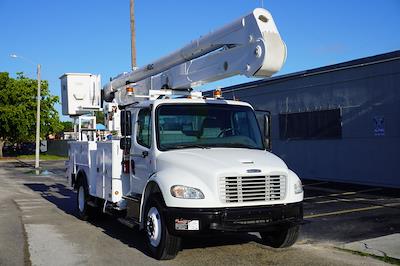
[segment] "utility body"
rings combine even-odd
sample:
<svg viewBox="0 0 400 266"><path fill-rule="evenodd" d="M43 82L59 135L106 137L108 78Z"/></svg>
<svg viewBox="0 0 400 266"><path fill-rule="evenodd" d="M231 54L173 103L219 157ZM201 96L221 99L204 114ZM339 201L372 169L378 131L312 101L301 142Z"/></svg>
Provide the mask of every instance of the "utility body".
<svg viewBox="0 0 400 266"><path fill-rule="evenodd" d="M296 241L300 223L303 217L302 208L303 192L300 179L284 162L270 151L270 120L268 112L256 112L249 103L224 99L218 90L213 97L206 98L200 92L192 91L192 87L230 76L241 74L249 76L270 76L281 68L286 58L286 47L281 39L270 14L265 9L256 9L250 14L217 31L203 37L176 52L145 67L120 75L103 88L103 97L108 103L105 109L107 125L116 125L110 140L98 140L80 137L78 141L70 142L67 174L70 183L77 191L77 208L82 219L94 218L101 213L111 213L127 226L137 226L145 232L148 246L153 256L158 259L171 259L180 251L181 237L219 232L259 232L265 244L275 247L288 247ZM72 115L87 112L90 108L87 103L81 105L74 103L78 110L72 110ZM74 79L76 74L65 74L62 79ZM100 109L96 100L92 110ZM71 84L66 90L74 90ZM88 75L89 80L98 80ZM83 119L75 119L80 124Z"/></svg>

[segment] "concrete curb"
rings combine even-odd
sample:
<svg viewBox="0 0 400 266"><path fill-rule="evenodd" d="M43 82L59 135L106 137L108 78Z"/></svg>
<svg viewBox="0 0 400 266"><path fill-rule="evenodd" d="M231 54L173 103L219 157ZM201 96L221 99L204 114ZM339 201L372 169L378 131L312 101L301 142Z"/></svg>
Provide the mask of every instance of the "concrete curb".
<svg viewBox="0 0 400 266"><path fill-rule="evenodd" d="M368 239L349 243L339 246L339 248L347 250L360 252L376 256L383 257L387 257L395 259L400 260L400 233L395 233L397 234L393 234L376 238Z"/></svg>

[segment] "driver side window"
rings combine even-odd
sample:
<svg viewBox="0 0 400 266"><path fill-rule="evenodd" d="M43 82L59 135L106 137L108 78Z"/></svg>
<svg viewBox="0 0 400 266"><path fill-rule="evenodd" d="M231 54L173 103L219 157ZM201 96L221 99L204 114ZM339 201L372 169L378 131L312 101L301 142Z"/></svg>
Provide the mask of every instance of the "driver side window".
<svg viewBox="0 0 400 266"><path fill-rule="evenodd" d="M139 112L138 116L137 125L136 139L137 143L145 147L150 148L151 144L151 113L150 109L141 109Z"/></svg>

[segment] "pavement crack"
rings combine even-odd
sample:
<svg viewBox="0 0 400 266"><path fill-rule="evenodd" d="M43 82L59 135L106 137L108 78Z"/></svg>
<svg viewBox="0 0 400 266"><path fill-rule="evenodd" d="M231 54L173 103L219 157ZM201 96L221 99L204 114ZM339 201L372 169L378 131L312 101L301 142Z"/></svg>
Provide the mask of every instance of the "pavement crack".
<svg viewBox="0 0 400 266"><path fill-rule="evenodd" d="M383 251L375 248L368 247L370 246L366 243L364 242L360 242L364 245L365 249L376 251L379 252L383 254L382 256L385 257L389 257L386 255L388 254Z"/></svg>

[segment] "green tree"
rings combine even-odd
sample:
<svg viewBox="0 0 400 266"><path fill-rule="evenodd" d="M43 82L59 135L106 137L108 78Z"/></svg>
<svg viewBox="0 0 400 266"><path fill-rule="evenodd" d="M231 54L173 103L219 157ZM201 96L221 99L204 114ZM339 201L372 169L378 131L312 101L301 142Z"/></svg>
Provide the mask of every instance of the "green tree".
<svg viewBox="0 0 400 266"><path fill-rule="evenodd" d="M100 124L98 123L105 125L104 113L100 111L95 111L96 121L97 124Z"/></svg>
<svg viewBox="0 0 400 266"><path fill-rule="evenodd" d="M36 120L36 111L37 103L36 99L37 91L37 80L28 78L21 73L17 73L17 78L11 78L7 72L0 72L0 157L2 157L2 149L5 142L17 143L35 140ZM55 103L59 102L59 98L50 94L47 81L41 81L41 138L45 138L47 134L58 132L62 129L62 125L59 120L59 116L57 111L54 107Z"/></svg>
<svg viewBox="0 0 400 266"><path fill-rule="evenodd" d="M59 132L56 133L65 132L70 132L74 131L74 126L72 122L70 121L62 121L61 123L63 127L61 131Z"/></svg>

